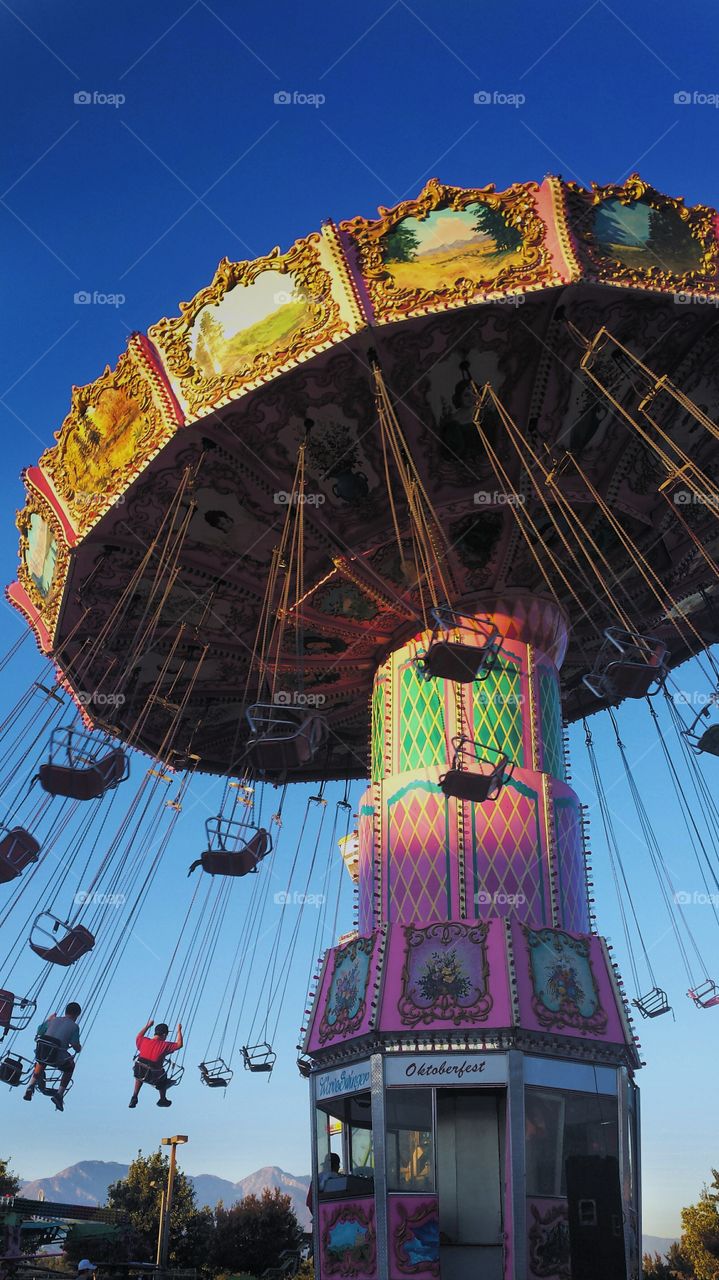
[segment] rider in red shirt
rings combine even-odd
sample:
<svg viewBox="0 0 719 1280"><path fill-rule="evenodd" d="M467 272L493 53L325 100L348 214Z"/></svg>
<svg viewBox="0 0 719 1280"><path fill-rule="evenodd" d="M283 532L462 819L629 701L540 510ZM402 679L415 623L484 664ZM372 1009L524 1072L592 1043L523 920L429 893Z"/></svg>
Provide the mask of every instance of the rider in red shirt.
<svg viewBox="0 0 719 1280"><path fill-rule="evenodd" d="M135 1078L134 1091L129 1104L130 1108L136 1107L139 1093L143 1083L147 1082L157 1088L160 1095L157 1105L161 1107L171 1107L171 1100L166 1097L166 1093L172 1082L168 1078L164 1068L164 1061L167 1056L183 1047L182 1025L178 1023L175 1041L168 1041L169 1028L165 1023L156 1024L152 1038L145 1035L152 1024L151 1018L136 1036L138 1055L133 1068Z"/></svg>

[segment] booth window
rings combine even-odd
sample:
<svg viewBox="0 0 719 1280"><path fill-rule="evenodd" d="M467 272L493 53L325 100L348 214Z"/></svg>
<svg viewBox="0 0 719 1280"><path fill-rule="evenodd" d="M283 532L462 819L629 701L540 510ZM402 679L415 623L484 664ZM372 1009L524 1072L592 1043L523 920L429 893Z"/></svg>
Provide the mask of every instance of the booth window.
<svg viewBox="0 0 719 1280"><path fill-rule="evenodd" d="M324 1101L316 1106L316 1118L320 1200L352 1195L373 1194L374 1162L371 1110L371 1096L369 1092Z"/></svg>
<svg viewBox="0 0 719 1280"><path fill-rule="evenodd" d="M432 1089L395 1088L387 1090L386 1099L387 1154L387 1183L389 1191L412 1192L430 1192L434 1190L434 1155L432 1101Z"/></svg>
<svg viewBox="0 0 719 1280"><path fill-rule="evenodd" d="M526 1179L528 1195L558 1197L566 1196L566 1162L573 1156L618 1156L618 1119L616 1098L609 1096L527 1088L525 1096Z"/></svg>

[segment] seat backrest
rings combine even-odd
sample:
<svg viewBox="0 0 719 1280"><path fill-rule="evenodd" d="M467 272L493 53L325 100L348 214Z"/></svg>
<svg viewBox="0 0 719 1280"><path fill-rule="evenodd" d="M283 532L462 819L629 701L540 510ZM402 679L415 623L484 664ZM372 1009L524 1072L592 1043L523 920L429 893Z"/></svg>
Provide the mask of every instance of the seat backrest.
<svg viewBox="0 0 719 1280"><path fill-rule="evenodd" d="M58 964L65 967L74 963L93 948L95 943L95 938L84 926L78 925L69 930L66 935L55 946L47 947L30 942L31 949L39 956L49 962Z"/></svg>
<svg viewBox="0 0 719 1280"><path fill-rule="evenodd" d="M657 667L644 663L635 663L619 660L608 665L606 672L606 678L610 681L613 688L620 697L644 697L657 677Z"/></svg>
<svg viewBox="0 0 719 1280"><path fill-rule="evenodd" d="M9 1029L13 1011L15 999L14 994L6 990L0 990L0 1028Z"/></svg>
<svg viewBox="0 0 719 1280"><path fill-rule="evenodd" d="M41 787L51 795L60 795L73 799L84 800L98 798L104 793L107 785L101 773L95 768L74 768L67 766L51 764L42 764L38 772Z"/></svg>
<svg viewBox="0 0 719 1280"><path fill-rule="evenodd" d="M122 780L125 767L125 754L121 748L114 748L95 763L93 767L99 772L107 787Z"/></svg>

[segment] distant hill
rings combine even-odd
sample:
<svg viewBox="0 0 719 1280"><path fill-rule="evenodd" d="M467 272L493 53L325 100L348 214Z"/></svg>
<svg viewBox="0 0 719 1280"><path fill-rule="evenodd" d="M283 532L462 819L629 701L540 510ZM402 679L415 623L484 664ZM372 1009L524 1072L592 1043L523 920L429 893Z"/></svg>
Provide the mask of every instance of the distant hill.
<svg viewBox="0 0 719 1280"><path fill-rule="evenodd" d="M676 1237L667 1238L650 1235L643 1235L642 1240L642 1252L652 1254L657 1253L663 1257L670 1246L676 1241Z"/></svg>
<svg viewBox="0 0 719 1280"><path fill-rule="evenodd" d="M228 1207L248 1194L260 1194L265 1187L277 1187L291 1198L292 1205L302 1226L308 1228L310 1220L305 1201L310 1179L309 1175L293 1175L275 1166L267 1166L234 1183L212 1174L189 1175L196 1193L198 1204L214 1207L220 1199ZM21 1194L36 1199L42 1191L45 1199L68 1203L96 1205L105 1203L109 1185L126 1176L129 1167L125 1164L102 1161L82 1161L52 1176L27 1182L21 1187Z"/></svg>

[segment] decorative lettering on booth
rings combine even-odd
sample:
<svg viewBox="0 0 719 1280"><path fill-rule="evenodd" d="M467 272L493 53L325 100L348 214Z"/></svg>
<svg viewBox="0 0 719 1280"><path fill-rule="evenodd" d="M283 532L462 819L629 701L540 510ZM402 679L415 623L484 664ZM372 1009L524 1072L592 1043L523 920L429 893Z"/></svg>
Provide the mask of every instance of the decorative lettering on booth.
<svg viewBox="0 0 719 1280"><path fill-rule="evenodd" d="M495 1084L506 1081L507 1075L506 1055L499 1053L488 1055L444 1055L436 1054L407 1057L403 1055L386 1062L386 1083L393 1085L408 1083L430 1083L440 1085L449 1085L462 1083Z"/></svg>
<svg viewBox="0 0 719 1280"><path fill-rule="evenodd" d="M371 1076L369 1065L361 1064L357 1067L339 1070L318 1078L317 1085L317 1095L320 1100L334 1096L366 1090L370 1088Z"/></svg>

